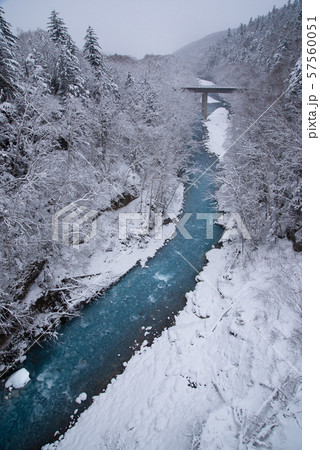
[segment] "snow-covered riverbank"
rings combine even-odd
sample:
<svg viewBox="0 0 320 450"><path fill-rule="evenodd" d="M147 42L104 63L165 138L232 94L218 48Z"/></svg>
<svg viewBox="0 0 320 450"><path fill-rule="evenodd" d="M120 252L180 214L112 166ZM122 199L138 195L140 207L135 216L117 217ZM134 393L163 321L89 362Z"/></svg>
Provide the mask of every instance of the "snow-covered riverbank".
<svg viewBox="0 0 320 450"><path fill-rule="evenodd" d="M74 306L90 298L117 281L139 262L144 265L148 259L154 256L157 250L163 246L166 240L170 238L174 232L176 226L172 223L163 226L162 238L154 239L154 230L146 231L139 234L141 223L134 221L128 222L127 239L119 239L119 214L136 214L139 209L140 197L118 210L104 213L98 219L97 234L92 240L85 244L83 249L79 250L68 247L64 249L65 253L61 262L57 262L53 268L55 283L60 284L64 278L75 283L71 286L69 304ZM182 212L184 187L181 182L176 190L169 211L177 215ZM30 296L34 295L32 290Z"/></svg>
<svg viewBox="0 0 320 450"><path fill-rule="evenodd" d="M135 221L128 222L127 239L119 239L119 213L123 214L136 213L139 209L140 197L119 209L102 213L97 220L97 235L86 243L80 245L80 249L69 246L62 246L60 259L49 257L45 268L35 280L23 301L24 308L34 309L48 292L62 294L64 304L60 309L58 304L56 310L49 312L44 307L42 312L38 313L32 325L33 329L33 342L19 335L15 336L10 349L12 355L15 359L15 363L23 362L25 358L24 353L34 341L53 333L60 323L60 318L64 316L73 315L78 306L89 301L101 292L115 283L139 262L142 266L174 235L175 227L173 222L163 225L161 238L154 239L154 230L139 235L140 222ZM181 182L176 189L170 205L170 212L178 216L182 212L184 197L184 186ZM7 358L7 364L0 364L0 372L4 372L13 367L12 358Z"/></svg>
<svg viewBox="0 0 320 450"><path fill-rule="evenodd" d="M187 294L187 305L177 318L175 326L163 332L149 348L145 346L129 361L123 374L117 377L80 417L76 425L68 431L62 439L45 448L85 449L108 448L174 450L188 448L212 449L269 447L276 449L301 449L301 356L301 254L293 251L291 243L283 239L272 246L262 246L254 250L246 243L243 253L237 241L206 253L208 262L200 274L195 273L198 282L194 291ZM220 114L219 127L225 129L227 117ZM221 149L215 148L215 153L221 154Z"/></svg>
<svg viewBox="0 0 320 450"><path fill-rule="evenodd" d="M62 449L126 448L131 449L175 449L192 448L190 443L201 442L201 448L240 448L242 443L247 449L260 442L268 442L273 448L290 449L300 448L301 407L300 402L300 377L294 368L300 371L300 332L299 291L300 255L293 252L291 244L283 241L273 248L262 248L256 252L239 255L237 245L212 250L207 254L208 264L199 276L196 290L188 294L187 306L178 317L176 325L163 333L150 348L144 348L130 360L124 372L100 395L58 445Z"/></svg>

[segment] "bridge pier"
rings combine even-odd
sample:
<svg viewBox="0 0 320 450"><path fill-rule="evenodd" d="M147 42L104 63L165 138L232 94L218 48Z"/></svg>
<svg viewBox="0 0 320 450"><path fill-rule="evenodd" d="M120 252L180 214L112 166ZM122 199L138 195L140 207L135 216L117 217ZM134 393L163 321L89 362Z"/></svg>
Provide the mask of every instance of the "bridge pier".
<svg viewBox="0 0 320 450"><path fill-rule="evenodd" d="M207 118L208 93L231 93L238 90L243 90L243 88L232 87L206 86L192 86L190 87L184 87L181 89L193 92L203 93L202 94L202 119L206 120Z"/></svg>
<svg viewBox="0 0 320 450"><path fill-rule="evenodd" d="M208 93L206 92L202 92L202 119L206 120L207 118L207 111L208 97Z"/></svg>

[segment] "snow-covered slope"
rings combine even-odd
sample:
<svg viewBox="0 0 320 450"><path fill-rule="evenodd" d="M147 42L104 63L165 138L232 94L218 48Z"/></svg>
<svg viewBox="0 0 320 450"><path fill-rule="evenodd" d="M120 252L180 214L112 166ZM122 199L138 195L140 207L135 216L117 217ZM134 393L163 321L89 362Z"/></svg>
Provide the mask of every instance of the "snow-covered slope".
<svg viewBox="0 0 320 450"><path fill-rule="evenodd" d="M237 247L232 245L224 249L210 251L207 256L208 264L198 278L199 282L194 292L189 293L187 306L177 319L176 325L163 333L150 348L145 348L130 360L126 369L95 401L57 446L62 449L83 449L112 448L173 450L190 448L221 449L254 448L267 445L274 449L300 449L301 418L300 389L300 323L298 299L300 264L300 255L293 252L291 244L283 241L272 248L263 248L251 254L239 255ZM192 447L197 441L201 447Z"/></svg>
<svg viewBox="0 0 320 450"><path fill-rule="evenodd" d="M183 47L175 52L174 55L179 58L186 61L190 64L197 66L199 62L204 56L204 55L208 53L209 49L216 44L219 40L223 38L227 35L227 31L221 31L219 32L212 33Z"/></svg>

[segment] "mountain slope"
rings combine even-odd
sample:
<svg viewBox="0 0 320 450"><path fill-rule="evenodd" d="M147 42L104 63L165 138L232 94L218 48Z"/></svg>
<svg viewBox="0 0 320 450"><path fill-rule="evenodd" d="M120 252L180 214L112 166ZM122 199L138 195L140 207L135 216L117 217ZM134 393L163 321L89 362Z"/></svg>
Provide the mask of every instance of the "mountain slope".
<svg viewBox="0 0 320 450"><path fill-rule="evenodd" d="M204 57L217 43L221 39L227 36L227 31L221 31L219 32L212 33L189 44L177 50L174 54L178 58L196 66L197 66Z"/></svg>

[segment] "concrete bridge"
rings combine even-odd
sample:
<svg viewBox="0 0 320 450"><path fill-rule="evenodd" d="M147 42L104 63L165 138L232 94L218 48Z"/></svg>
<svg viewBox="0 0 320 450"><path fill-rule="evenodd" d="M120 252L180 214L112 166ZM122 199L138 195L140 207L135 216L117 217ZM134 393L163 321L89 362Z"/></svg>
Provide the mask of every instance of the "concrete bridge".
<svg viewBox="0 0 320 450"><path fill-rule="evenodd" d="M193 87L185 87L181 89L185 90L189 90L189 91L202 93L202 118L205 119L207 118L207 114L208 94L211 93L231 93L237 90L239 90L239 88L233 87L227 87L207 86L197 86Z"/></svg>

